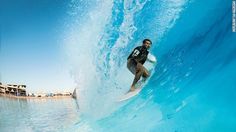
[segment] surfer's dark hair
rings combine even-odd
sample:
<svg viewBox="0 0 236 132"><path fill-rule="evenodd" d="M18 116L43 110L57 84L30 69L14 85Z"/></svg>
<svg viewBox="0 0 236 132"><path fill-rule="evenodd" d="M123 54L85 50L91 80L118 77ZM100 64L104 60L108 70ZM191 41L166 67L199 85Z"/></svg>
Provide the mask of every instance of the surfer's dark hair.
<svg viewBox="0 0 236 132"><path fill-rule="evenodd" d="M152 43L153 42L149 39L144 39L143 42L143 44L148 41L149 41L151 45Z"/></svg>

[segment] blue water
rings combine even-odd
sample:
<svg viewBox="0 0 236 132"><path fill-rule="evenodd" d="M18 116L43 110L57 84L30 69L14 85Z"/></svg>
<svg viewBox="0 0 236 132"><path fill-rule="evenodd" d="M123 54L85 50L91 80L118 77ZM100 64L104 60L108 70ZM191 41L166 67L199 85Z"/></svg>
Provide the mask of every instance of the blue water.
<svg viewBox="0 0 236 132"><path fill-rule="evenodd" d="M43 131L46 132L59 131L68 130L66 129L71 127L70 126L75 124L80 120L79 116L79 112L77 108L76 102L71 98L55 99L18 99L0 96L0 131L3 132L39 132Z"/></svg>
<svg viewBox="0 0 236 132"><path fill-rule="evenodd" d="M235 100L236 94L236 47L235 43L236 39L236 34L231 31L232 26L231 19L231 1L213 0L166 0L146 0L133 0L129 1L121 1L97 3L92 6L85 2L79 1L74 11L81 8L85 11L71 17L72 22L71 26L73 30L68 31L67 43L68 52L70 56L75 80L78 81L78 89L80 98L78 100L83 120L76 126L72 128L84 131L156 131L167 132L214 131L236 131L236 104ZM140 45L143 38L149 38L154 42L151 51L157 58L158 63L155 67L155 70L148 83L137 97L133 98L129 101L122 103L115 102L116 98L125 93L129 88L133 77L125 67L126 63L126 57L135 46Z"/></svg>
<svg viewBox="0 0 236 132"><path fill-rule="evenodd" d="M17 102L10 100L6 106L2 101L0 126L1 130L22 128L24 130L29 129L33 131L96 131L101 132L105 131L114 132L124 131L133 132L236 132L236 104L235 100L236 94L236 33L232 33L231 29L232 13L231 1L215 0L142 0L113 1L97 0L88 1L74 0L69 3L68 10L68 16L65 20L64 34L62 36L64 45L63 49L67 55L73 77L77 85L78 98L76 103L72 100L61 103L55 102L39 103L20 101ZM134 76L126 69L126 58L135 46L139 46L144 38L149 38L154 42L150 52L155 55L158 61L151 76L149 81L139 95L126 102L116 102L118 98L128 91ZM16 108L23 106L29 109L23 109L23 118L19 114L12 116L16 109L11 107L18 106ZM15 124L27 124L25 125L9 126L13 119L18 119L17 115L24 119L16 121ZM50 112L53 104L58 107ZM72 104L69 108L66 104Z"/></svg>

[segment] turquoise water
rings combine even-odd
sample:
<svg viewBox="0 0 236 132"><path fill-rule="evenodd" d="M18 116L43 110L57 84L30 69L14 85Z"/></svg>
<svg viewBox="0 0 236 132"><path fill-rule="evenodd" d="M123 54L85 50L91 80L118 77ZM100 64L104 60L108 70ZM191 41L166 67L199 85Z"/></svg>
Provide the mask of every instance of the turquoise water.
<svg viewBox="0 0 236 132"><path fill-rule="evenodd" d="M19 131L52 131L113 132L125 131L130 132L236 132L236 104L235 100L236 94L236 34L231 32L232 24L232 12L231 1L215 0L132 0L123 1L93 0L89 1L73 0L66 5L69 14L67 18L63 19L65 25L63 30L61 43L63 43L62 50L66 53L72 76L77 84L77 89L78 99L75 101L71 99L41 101L29 100L17 100L1 98L0 127L1 131L8 131L12 129ZM139 46L144 38L149 38L154 42L150 52L157 57L158 62L154 69L149 81L139 95L125 102L116 102L118 98L128 91L134 76L126 69L126 58L135 46Z"/></svg>
<svg viewBox="0 0 236 132"><path fill-rule="evenodd" d="M236 104L235 100L236 94L236 44L236 34L232 32L232 12L231 1L213 0L132 0L128 1L109 1L98 3L89 4L80 0L75 7L71 9L74 13L68 23L70 23L71 30L67 30L65 46L72 65L72 72L78 85L78 92L80 96L78 100L82 121L73 128L83 131L120 131L137 132L141 131L150 132L154 132L158 131L165 132L210 132L223 131L232 132L236 131ZM154 70L154 73L147 84L139 95L126 102L117 103L116 98L127 92L132 81L133 77L126 68L126 58L135 46L139 46L144 38L149 38L154 42L151 51L157 58L158 62ZM79 8L81 12L76 12Z"/></svg>
<svg viewBox="0 0 236 132"><path fill-rule="evenodd" d="M76 107L77 107L75 102L72 98L56 99L17 99L4 97L0 96L0 131L3 132L40 132L45 131L43 132L61 131L65 130L70 126L78 122L79 118L78 117L78 112Z"/></svg>

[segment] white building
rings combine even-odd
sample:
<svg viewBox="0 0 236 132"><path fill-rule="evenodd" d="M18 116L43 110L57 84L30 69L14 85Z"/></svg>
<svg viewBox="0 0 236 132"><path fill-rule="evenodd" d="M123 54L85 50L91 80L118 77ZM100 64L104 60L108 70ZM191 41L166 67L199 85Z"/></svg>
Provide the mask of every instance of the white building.
<svg viewBox="0 0 236 132"><path fill-rule="evenodd" d="M0 83L0 93L4 94L8 94L18 96L26 96L26 85L22 85L8 84L7 85Z"/></svg>

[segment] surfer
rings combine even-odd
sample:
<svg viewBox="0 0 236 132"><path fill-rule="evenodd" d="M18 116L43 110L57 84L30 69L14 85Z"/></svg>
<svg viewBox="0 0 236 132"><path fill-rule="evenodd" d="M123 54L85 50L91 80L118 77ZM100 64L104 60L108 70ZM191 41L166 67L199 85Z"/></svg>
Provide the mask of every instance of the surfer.
<svg viewBox="0 0 236 132"><path fill-rule="evenodd" d="M153 61L149 60L148 59L147 57L149 53L149 51L148 51L152 44L152 43L150 39L144 39L143 42L142 46L140 46L136 47L128 57L127 60L127 67L135 76L135 77L131 86L130 91L134 91L135 89L135 85L139 80L141 77L141 76L146 80L150 75L148 71L143 65L145 62L147 60L151 62Z"/></svg>

